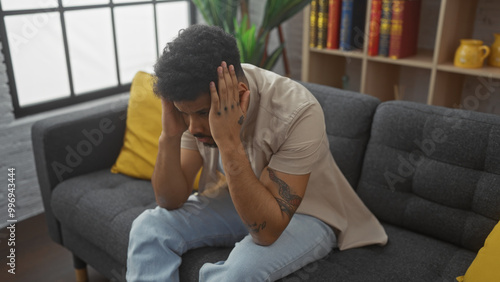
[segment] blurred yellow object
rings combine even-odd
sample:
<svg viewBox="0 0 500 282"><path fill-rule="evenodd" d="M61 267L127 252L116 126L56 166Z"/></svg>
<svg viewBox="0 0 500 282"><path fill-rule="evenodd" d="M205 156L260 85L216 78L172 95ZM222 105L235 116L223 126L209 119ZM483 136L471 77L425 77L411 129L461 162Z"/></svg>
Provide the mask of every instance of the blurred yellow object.
<svg viewBox="0 0 500 282"><path fill-rule="evenodd" d="M466 272L464 276L457 277L457 281L462 282L496 282L500 281L500 222L498 222L492 231L488 236L483 247L479 251L476 257Z"/></svg>
<svg viewBox="0 0 500 282"><path fill-rule="evenodd" d="M495 36L495 40L491 47L491 53L489 59L489 65L497 67L500 67L500 33L495 33L494 36Z"/></svg>
<svg viewBox="0 0 500 282"><path fill-rule="evenodd" d="M115 163L111 169L111 173L118 173L137 178L150 180L155 166L158 149L158 141L162 130L161 117L162 112L161 101L154 93L153 88L154 76L148 73L142 72L138 72L133 79L130 91L130 95L127 113L126 127L123 145L119 155Z"/></svg>
<svg viewBox="0 0 500 282"><path fill-rule="evenodd" d="M199 184L201 173L203 168L200 168L200 169L197 174L194 182L193 187L194 190L198 190L199 186Z"/></svg>

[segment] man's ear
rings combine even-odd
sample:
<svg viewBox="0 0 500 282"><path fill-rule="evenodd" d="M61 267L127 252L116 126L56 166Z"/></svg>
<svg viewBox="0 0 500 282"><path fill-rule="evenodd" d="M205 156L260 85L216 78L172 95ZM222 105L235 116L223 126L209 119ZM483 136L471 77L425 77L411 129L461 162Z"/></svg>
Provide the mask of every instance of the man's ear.
<svg viewBox="0 0 500 282"><path fill-rule="evenodd" d="M248 111L249 103L250 91L247 85L243 82L239 82L238 85L238 90L239 94L240 104L241 109L246 116L247 109Z"/></svg>

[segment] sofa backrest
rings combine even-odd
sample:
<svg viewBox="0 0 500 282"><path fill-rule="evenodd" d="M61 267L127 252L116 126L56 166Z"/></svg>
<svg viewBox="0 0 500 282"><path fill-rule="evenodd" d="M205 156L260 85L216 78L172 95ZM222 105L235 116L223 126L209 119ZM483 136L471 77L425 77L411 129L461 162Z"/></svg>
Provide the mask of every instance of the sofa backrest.
<svg viewBox="0 0 500 282"><path fill-rule="evenodd" d="M322 106L325 115L326 129L330 146L330 150L338 166L354 189L357 185L362 165L365 149L369 138L372 119L376 109L380 102L379 100L371 96L350 91L346 91L331 87L316 84L301 82L304 86L308 88Z"/></svg>
<svg viewBox="0 0 500 282"><path fill-rule="evenodd" d="M500 218L500 116L402 101L392 101L380 104L375 114L357 192L368 207L380 220L438 238L474 251L480 250L486 237Z"/></svg>

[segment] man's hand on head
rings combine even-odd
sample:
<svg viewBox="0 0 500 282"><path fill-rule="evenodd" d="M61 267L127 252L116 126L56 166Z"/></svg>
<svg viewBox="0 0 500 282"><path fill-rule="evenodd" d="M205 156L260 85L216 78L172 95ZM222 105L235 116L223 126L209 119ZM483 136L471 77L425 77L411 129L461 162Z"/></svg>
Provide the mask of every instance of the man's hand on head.
<svg viewBox="0 0 500 282"><path fill-rule="evenodd" d="M220 149L236 149L240 141L240 131L245 118L248 107L250 90L240 87L233 65L227 66L226 62L222 62L217 69L218 79L218 93L214 82L210 82L211 106L209 117L209 123L212 136Z"/></svg>
<svg viewBox="0 0 500 282"><path fill-rule="evenodd" d="M180 112L176 108L172 102L165 99L166 98L161 98L162 108L162 135L168 138L177 137L181 137L184 131L186 131L188 128Z"/></svg>

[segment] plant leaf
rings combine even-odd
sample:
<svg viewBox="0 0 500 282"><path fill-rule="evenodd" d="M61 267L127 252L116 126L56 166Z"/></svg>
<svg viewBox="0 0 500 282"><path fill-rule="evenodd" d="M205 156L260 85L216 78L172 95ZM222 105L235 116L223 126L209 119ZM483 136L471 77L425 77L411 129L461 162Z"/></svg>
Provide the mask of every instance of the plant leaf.
<svg viewBox="0 0 500 282"><path fill-rule="evenodd" d="M193 0L193 2L198 9L202 15L207 24L212 25L218 26L222 28L227 32L233 34L234 32L234 24L233 19L236 18L240 0Z"/></svg>
<svg viewBox="0 0 500 282"><path fill-rule="evenodd" d="M280 57L282 53L285 46L284 47L284 43L282 43L281 45L274 50L272 54L268 57L267 58L261 67L262 67L265 69L272 70Z"/></svg>
<svg viewBox="0 0 500 282"><path fill-rule="evenodd" d="M261 28L269 31L276 27L293 16L300 11L307 5L312 1L310 0L288 0L284 1L274 0L268 0L266 4L264 15L262 22Z"/></svg>

